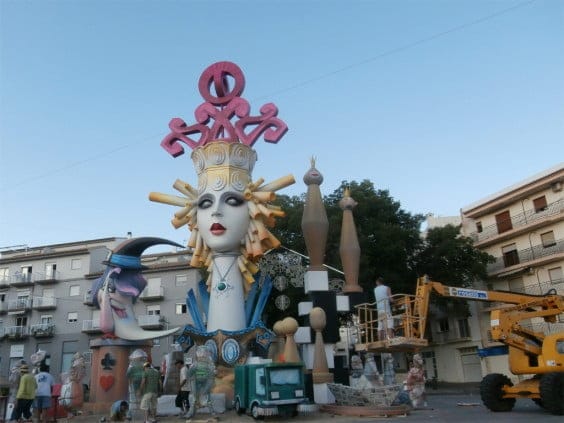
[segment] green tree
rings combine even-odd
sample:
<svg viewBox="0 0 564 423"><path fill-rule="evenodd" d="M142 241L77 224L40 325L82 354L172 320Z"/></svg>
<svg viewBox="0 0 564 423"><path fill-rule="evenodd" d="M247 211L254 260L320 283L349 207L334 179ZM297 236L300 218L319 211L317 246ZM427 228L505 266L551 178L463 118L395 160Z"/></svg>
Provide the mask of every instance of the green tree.
<svg viewBox="0 0 564 423"><path fill-rule="evenodd" d="M329 229L325 263L338 269L342 268L339 249L342 219L342 211L339 206L339 202L343 197L344 191L348 186L351 196L358 204L353 211L361 253L359 275L359 283L371 297L375 277L380 274L391 283L395 292L413 292L416 278L416 274L413 269L412 260L415 254L420 248L419 226L423 220L423 215L413 215L402 209L400 203L391 197L388 190L376 190L372 182L365 180L359 183L343 181L340 187L331 194L323 198L329 222ZM278 197L276 204L281 206L287 215L272 231L280 240L284 246L307 256L301 229L301 222L305 195L292 197L284 196ZM330 277L343 277L339 274L330 272Z"/></svg>
<svg viewBox="0 0 564 423"><path fill-rule="evenodd" d="M427 274L431 279L453 286L471 287L477 279L486 280L487 276L487 264L496 260L490 255L475 248L472 239L461 235L459 226L447 225L443 227L432 228L428 232L421 249L414 259L417 271L421 275Z"/></svg>
<svg viewBox="0 0 564 423"><path fill-rule="evenodd" d="M449 286L472 287L476 280L487 280L487 264L495 261L494 257L475 248L472 239L461 235L459 226L447 225L443 227L432 228L428 232L421 249L414 259L414 264L419 275L428 275L430 279L437 281ZM450 305L455 304L463 305L467 311L466 301L445 297L433 296L433 303L444 310Z"/></svg>

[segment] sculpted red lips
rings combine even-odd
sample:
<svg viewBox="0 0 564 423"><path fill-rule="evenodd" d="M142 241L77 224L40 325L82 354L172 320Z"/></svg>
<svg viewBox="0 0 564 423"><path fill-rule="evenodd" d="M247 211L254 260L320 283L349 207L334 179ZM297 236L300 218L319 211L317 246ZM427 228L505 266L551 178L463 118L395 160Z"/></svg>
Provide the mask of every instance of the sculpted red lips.
<svg viewBox="0 0 564 423"><path fill-rule="evenodd" d="M210 232L214 235L219 235L223 234L226 230L222 225L218 223L215 223L211 225Z"/></svg>

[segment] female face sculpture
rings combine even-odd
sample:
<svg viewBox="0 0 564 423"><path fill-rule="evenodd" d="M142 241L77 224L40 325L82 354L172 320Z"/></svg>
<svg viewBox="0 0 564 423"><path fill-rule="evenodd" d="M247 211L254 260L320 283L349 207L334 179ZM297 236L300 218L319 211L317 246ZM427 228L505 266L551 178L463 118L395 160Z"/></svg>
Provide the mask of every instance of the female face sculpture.
<svg viewBox="0 0 564 423"><path fill-rule="evenodd" d="M249 212L247 201L240 192L235 191L232 187L228 185L224 189L217 191L209 189L199 197L197 205L197 215L199 231L205 243L212 251L221 253L230 252L239 252L242 241L249 228L250 220Z"/></svg>

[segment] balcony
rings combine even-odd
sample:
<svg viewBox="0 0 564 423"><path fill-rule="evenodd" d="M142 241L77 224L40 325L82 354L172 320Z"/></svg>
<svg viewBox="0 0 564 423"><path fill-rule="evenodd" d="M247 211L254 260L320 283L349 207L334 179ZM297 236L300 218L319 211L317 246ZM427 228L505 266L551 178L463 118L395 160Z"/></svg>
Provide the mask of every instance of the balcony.
<svg viewBox="0 0 564 423"><path fill-rule="evenodd" d="M39 310L43 310L56 309L57 305L57 299L53 297L42 297L35 296L33 299L32 305L33 309Z"/></svg>
<svg viewBox="0 0 564 423"><path fill-rule="evenodd" d="M163 316L159 315L141 315L137 317L138 323L141 328L148 329L163 329L165 322Z"/></svg>
<svg viewBox="0 0 564 423"><path fill-rule="evenodd" d="M91 290L87 290L89 291L84 294L83 303L84 304L89 306L93 306L94 304L94 296Z"/></svg>
<svg viewBox="0 0 564 423"><path fill-rule="evenodd" d="M533 265L538 266L550 261L553 256L564 253L564 240L556 240L553 245L546 246L539 244L527 249L517 251L516 249L513 254L499 257L495 257L495 262L488 265L487 270L488 274L491 276L501 273L505 270L508 272L515 272L524 271L529 267Z"/></svg>
<svg viewBox="0 0 564 423"><path fill-rule="evenodd" d="M82 328L82 332L87 333L102 333L100 326L99 320L84 320L83 323Z"/></svg>
<svg viewBox="0 0 564 423"><path fill-rule="evenodd" d="M10 284L10 286L15 287L26 287L33 286L34 283L39 274L35 273L19 273L18 271L18 273L11 277Z"/></svg>
<svg viewBox="0 0 564 423"><path fill-rule="evenodd" d="M537 212L533 208L524 212L511 217L510 222L506 222L508 227L511 228L509 231L499 232L497 223L483 228L481 232L473 232L468 235L474 240L475 245L483 247L490 243L486 241L493 241L497 238L506 235L512 237L524 231L533 230L538 226L542 226L547 219L558 215L564 211L564 199L562 199L547 205L545 209Z"/></svg>
<svg viewBox="0 0 564 423"><path fill-rule="evenodd" d="M38 324L32 325L30 329L31 335L37 338L47 337L51 337L55 335L55 324L53 323L41 323L43 324Z"/></svg>
<svg viewBox="0 0 564 423"><path fill-rule="evenodd" d="M162 300L164 297L164 288L161 286L157 287L147 287L141 294L139 298L144 301L155 301Z"/></svg>
<svg viewBox="0 0 564 423"><path fill-rule="evenodd" d="M21 298L16 300L12 300L8 302L8 312L26 312L30 310L31 310L31 308L32 302L30 298Z"/></svg>
<svg viewBox="0 0 564 423"><path fill-rule="evenodd" d="M61 280L61 276L60 272L56 271L50 271L44 274L37 274L35 281L36 284L44 285L53 284L58 282Z"/></svg>
<svg viewBox="0 0 564 423"><path fill-rule="evenodd" d="M28 337L29 335L29 327L25 326L10 326L5 328L5 332L6 336L10 339L23 339Z"/></svg>

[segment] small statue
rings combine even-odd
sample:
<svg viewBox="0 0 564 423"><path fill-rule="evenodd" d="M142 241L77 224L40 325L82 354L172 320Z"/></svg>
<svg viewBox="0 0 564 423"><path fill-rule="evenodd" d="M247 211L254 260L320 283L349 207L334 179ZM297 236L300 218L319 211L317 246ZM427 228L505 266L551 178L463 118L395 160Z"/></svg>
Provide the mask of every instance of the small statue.
<svg viewBox="0 0 564 423"><path fill-rule="evenodd" d="M82 408L84 401L84 391L82 381L86 374L86 369L85 360L83 356L79 351L73 355L69 372L61 374L61 380L63 381L63 385L61 388L61 395L58 403L71 413L75 414Z"/></svg>
<svg viewBox="0 0 564 423"><path fill-rule="evenodd" d="M16 394L18 390L21 376L20 367L27 364L25 360L23 358L17 362L15 366L11 368L9 378L9 395L8 404L15 404L16 400Z"/></svg>
<svg viewBox="0 0 564 423"><path fill-rule="evenodd" d="M382 380L375 363L374 354L372 353L367 353L366 356L364 370L364 375L370 383L374 386L380 386L383 384Z"/></svg>
<svg viewBox="0 0 564 423"><path fill-rule="evenodd" d="M395 377L394 360L392 353L383 353L382 355L383 367L384 385L391 385L396 383Z"/></svg>
<svg viewBox="0 0 564 423"><path fill-rule="evenodd" d="M208 407L213 416L215 412L211 395L211 391L214 385L216 369L209 350L204 346L198 346L196 350L196 360L189 368L188 373L191 386L190 397L190 408L186 416L188 418L193 417L198 408Z"/></svg>
<svg viewBox="0 0 564 423"><path fill-rule="evenodd" d="M427 407L425 391L425 375L423 365L423 359L420 354L415 354L409 371L406 380L407 389L411 403L414 408L423 407Z"/></svg>
<svg viewBox="0 0 564 423"><path fill-rule="evenodd" d="M363 365L360 356L356 355L351 356L350 363L351 361L351 372L350 377L351 375L350 385L352 388L363 389L372 388L369 382L366 378L363 373Z"/></svg>
<svg viewBox="0 0 564 423"><path fill-rule="evenodd" d="M139 404L141 399L140 388L141 382L143 375L143 365L147 360L147 353L143 350L137 348L129 357L129 365L126 374L129 386L129 409L132 413L139 409Z"/></svg>

